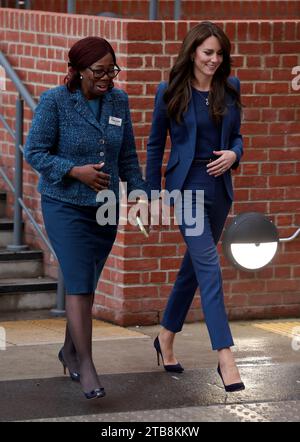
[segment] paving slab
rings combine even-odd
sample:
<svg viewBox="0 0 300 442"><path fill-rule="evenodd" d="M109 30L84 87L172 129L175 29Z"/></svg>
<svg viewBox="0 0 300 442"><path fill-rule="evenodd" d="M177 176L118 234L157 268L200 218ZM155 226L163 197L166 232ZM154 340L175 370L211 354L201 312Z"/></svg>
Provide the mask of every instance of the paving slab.
<svg viewBox="0 0 300 442"><path fill-rule="evenodd" d="M0 416L2 421L28 420L95 415L129 412L139 412L149 410L167 410L176 408L180 409L189 407L219 405L241 405L241 414L245 413L243 406L265 402L300 401L300 370L297 364L281 364L276 365L261 367L248 367L242 368L241 373L246 386L246 390L230 394L226 393L215 370L209 369L187 370L181 375L171 375L165 372L131 373L124 373L109 375L102 375L101 379L107 393L106 397L88 402L83 395L80 385L66 377L26 379L11 381L0 382Z"/></svg>
<svg viewBox="0 0 300 442"><path fill-rule="evenodd" d="M251 404L241 404L202 406L187 407L164 409L140 411L95 414L60 418L38 419L32 421L41 422L108 422L113 423L126 422L124 423L133 422L160 423L165 422L178 423L185 422L189 423L194 422L200 423L205 422L299 422L300 410L300 401L284 401L282 402L266 402Z"/></svg>
<svg viewBox="0 0 300 442"><path fill-rule="evenodd" d="M5 331L7 344L19 346L30 345L50 344L57 343L63 343L66 324L66 320L63 318L56 318L54 319L48 319L26 320L0 322L0 327ZM97 320L93 320L93 340L96 341L110 339L115 339L138 338L145 337L141 333L101 321Z"/></svg>
<svg viewBox="0 0 300 442"><path fill-rule="evenodd" d="M57 354L63 341L65 322L63 318L50 318L36 312L32 318L25 314L20 321L9 320L9 316L3 316L0 325L6 333L6 351L0 351L0 421L27 421L150 422L171 422L238 421L243 422L300 421L300 348L294 344L300 337L295 330L300 325L299 317L286 320L232 322L231 327L235 340L234 353L247 389L238 393L226 394L216 370L217 354L212 351L205 323L185 324L183 331L178 335L175 344L176 356L185 368L183 375L173 375L164 371L162 366L157 366L153 341L159 330L159 326L120 327L95 320L93 349L95 364L107 394L105 398L94 401L87 401L82 393L80 385L72 382L68 376L62 376L62 367L57 358ZM0 336L0 349L3 344L3 336Z"/></svg>

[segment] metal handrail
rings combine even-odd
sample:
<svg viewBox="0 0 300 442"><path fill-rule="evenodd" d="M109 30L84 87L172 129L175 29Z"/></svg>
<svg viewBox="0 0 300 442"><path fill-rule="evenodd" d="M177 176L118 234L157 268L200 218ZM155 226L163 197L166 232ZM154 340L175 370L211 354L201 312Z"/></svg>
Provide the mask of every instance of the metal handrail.
<svg viewBox="0 0 300 442"><path fill-rule="evenodd" d="M0 50L0 66L2 65L7 75L14 84L19 94L16 103L16 127L15 132L8 124L4 117L0 112L0 120L15 142L15 181L14 185L8 177L3 168L0 167L0 174L13 193L15 198L14 207L14 234L13 245L8 245L7 248L15 251L22 250L28 247L22 244L22 210L24 210L36 231L54 257L57 259L56 255L50 243L35 220L30 210L26 205L23 199L23 152L24 154L23 142L24 101L33 112L37 105L28 91L2 52ZM51 311L56 315L63 315L65 312L65 298L63 278L60 267L58 267L57 306ZM33 169L38 176L41 175Z"/></svg>
<svg viewBox="0 0 300 442"><path fill-rule="evenodd" d="M3 124L6 129L9 133L15 142L15 134L12 128L11 128L2 114L0 114L0 120Z"/></svg>
<svg viewBox="0 0 300 442"><path fill-rule="evenodd" d="M149 12L148 16L149 20L157 20L158 16L158 11L159 1L157 0L150 0L149 3ZM174 20L180 20L181 16L181 0L174 0ZM67 0L67 13L74 14L76 14L76 0Z"/></svg>
<svg viewBox="0 0 300 442"><path fill-rule="evenodd" d="M8 177L7 176L3 168L1 166L0 169L0 175L1 175L3 179L9 187L12 192L15 193L15 189L12 183Z"/></svg>
<svg viewBox="0 0 300 442"><path fill-rule="evenodd" d="M35 101L33 99L26 87L25 87L12 67L9 62L1 51L0 52L0 65L2 65L6 73L14 84L20 95L25 101L29 108L33 111L34 111L37 105Z"/></svg>
<svg viewBox="0 0 300 442"><path fill-rule="evenodd" d="M67 12L71 14L76 14L76 0L67 0Z"/></svg>
<svg viewBox="0 0 300 442"><path fill-rule="evenodd" d="M149 3L149 20L157 20L158 18L159 1L157 0L150 0ZM180 20L181 16L181 0L174 0L174 20Z"/></svg>

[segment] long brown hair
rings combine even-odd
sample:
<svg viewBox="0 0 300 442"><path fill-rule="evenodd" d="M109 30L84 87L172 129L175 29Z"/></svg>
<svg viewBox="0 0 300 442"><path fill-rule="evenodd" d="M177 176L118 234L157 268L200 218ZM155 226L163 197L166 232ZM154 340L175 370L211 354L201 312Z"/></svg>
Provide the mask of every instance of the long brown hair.
<svg viewBox="0 0 300 442"><path fill-rule="evenodd" d="M189 31L184 40L177 59L170 73L168 86L164 95L164 99L167 105L167 109L169 117L175 119L179 124L182 120L182 116L186 111L192 95L191 84L194 77L194 66L192 57L198 46L202 44L207 38L214 36L218 39L223 53L223 60L213 77L209 94L209 111L215 122L219 122L221 118L226 112L225 93L229 93L233 98L237 104L241 109L240 93L227 81L231 71L232 60L230 56L231 48L231 44L229 39L220 27L209 21L204 21L195 26Z"/></svg>

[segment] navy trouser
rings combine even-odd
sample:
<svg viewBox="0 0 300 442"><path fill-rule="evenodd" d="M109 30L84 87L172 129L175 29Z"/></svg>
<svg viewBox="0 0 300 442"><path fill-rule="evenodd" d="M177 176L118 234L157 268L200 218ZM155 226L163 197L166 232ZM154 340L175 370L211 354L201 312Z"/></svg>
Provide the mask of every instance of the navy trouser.
<svg viewBox="0 0 300 442"><path fill-rule="evenodd" d="M179 227L187 246L187 250L183 259L178 275L167 304L161 324L167 329L175 333L181 331L182 327L198 286L200 287L202 307L213 350L229 347L234 345L228 322L224 304L221 270L216 245L221 235L232 202L227 194L222 177L214 177L207 174L206 164L192 166L185 182L183 190L204 190L204 226L203 233L196 236L189 236L186 229L191 227L186 225L184 215L182 216L183 222ZM193 192L192 204L194 211L196 202L195 192Z"/></svg>

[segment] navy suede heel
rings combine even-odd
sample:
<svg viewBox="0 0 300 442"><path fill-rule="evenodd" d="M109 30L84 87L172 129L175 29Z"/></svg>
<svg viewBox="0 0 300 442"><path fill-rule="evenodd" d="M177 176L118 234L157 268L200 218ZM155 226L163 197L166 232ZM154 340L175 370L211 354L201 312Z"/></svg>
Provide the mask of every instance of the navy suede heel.
<svg viewBox="0 0 300 442"><path fill-rule="evenodd" d="M63 366L64 374L66 374L66 369L68 369L70 377L73 381L78 382L80 381L80 374L77 372L71 372L68 367L64 359L62 351L64 349L61 349L58 354L58 358L60 362L61 362Z"/></svg>
<svg viewBox="0 0 300 442"><path fill-rule="evenodd" d="M160 364L159 356L160 357L161 357L163 364L164 368L167 372L182 373L184 370L180 363L178 363L174 365L168 364L170 365L165 365L164 363L163 356L161 350L159 341L158 336L155 339L153 344L155 349L157 353L157 361L159 366Z"/></svg>
<svg viewBox="0 0 300 442"><path fill-rule="evenodd" d="M220 376L226 392L232 392L241 391L245 389L245 386L243 382L231 384L229 385L225 385L222 374L220 369L220 365L218 363L217 371L219 375Z"/></svg>

